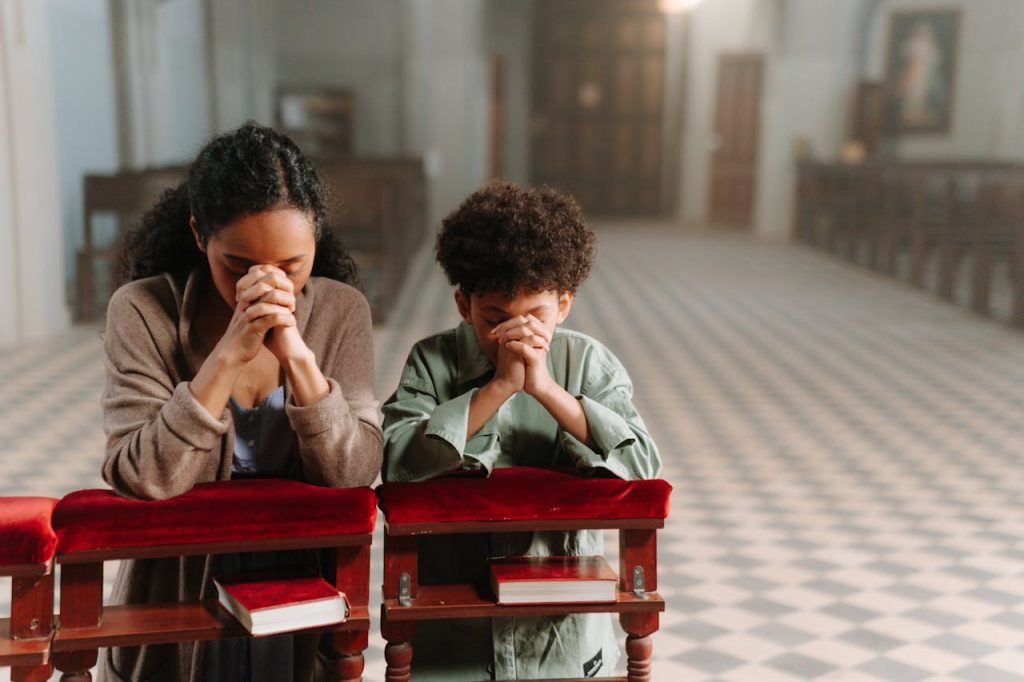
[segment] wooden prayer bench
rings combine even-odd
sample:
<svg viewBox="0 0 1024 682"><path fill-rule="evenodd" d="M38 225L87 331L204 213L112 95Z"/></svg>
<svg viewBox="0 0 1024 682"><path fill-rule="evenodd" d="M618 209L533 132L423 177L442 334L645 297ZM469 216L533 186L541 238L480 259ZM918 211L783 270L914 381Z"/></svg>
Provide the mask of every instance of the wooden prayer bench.
<svg viewBox="0 0 1024 682"><path fill-rule="evenodd" d="M328 211L329 221L355 259L364 288L371 305L375 322L384 322L399 292L413 256L426 235L426 183L421 160L417 158L355 158L342 161L326 159L317 161L317 168L328 189Z"/></svg>
<svg viewBox="0 0 1024 682"><path fill-rule="evenodd" d="M11 682L42 682L49 679L52 673L50 654L51 637L53 632L53 561L57 540L51 526L51 514L58 500L44 497L0 497L0 576L10 576L12 580L10 617L0 619L0 666L11 666Z"/></svg>
<svg viewBox="0 0 1024 682"><path fill-rule="evenodd" d="M969 306L981 314L990 314L991 282L996 263L1007 262L1012 282L1011 324L1024 328L1024 165L998 162L956 161L870 162L852 165L803 161L799 166L794 233L797 239L858 261L866 239L869 266L897 277L904 253L909 264L907 278L913 286L928 287L927 272L933 263L937 270L936 294L947 300L954 301L959 271L967 258L971 263Z"/></svg>
<svg viewBox="0 0 1024 682"><path fill-rule="evenodd" d="M103 262L110 271L115 265L117 242L149 208L153 206L165 191L180 184L185 178L187 167L165 167L132 171L123 171L112 174L86 174L83 179L83 243L76 255L76 285L75 316L78 321L91 321L102 315L105 304L112 292L111 283L98 284L97 266ZM117 218L117 231L113 244L97 244L93 226L93 218L101 214L111 214Z"/></svg>
<svg viewBox="0 0 1024 682"><path fill-rule="evenodd" d="M416 623L426 620L616 612L627 637L628 676L611 679L634 682L650 680L651 636L659 628L659 616L666 604L657 591L656 533L667 517L671 486L662 480L625 481L611 478L585 478L571 472L521 467L496 468L488 478L449 477L416 483L386 483L377 488L380 507L386 518L384 537L384 574L381 628L386 644L387 678L390 682L403 682L410 679ZM484 575L478 583L435 585L419 584L418 537L431 535L533 531L567 531L585 529L615 529L619 531L619 580L617 601L613 603L498 605Z"/></svg>
<svg viewBox="0 0 1024 682"><path fill-rule="evenodd" d="M176 557L226 553L321 548L334 548L336 566L324 568L328 578L347 596L351 613L344 624L308 630L334 632L333 645L339 655L336 672L338 680L361 680L369 628L368 603L371 536L376 518L376 499L370 488L333 489L277 479L201 483L181 496L161 501L128 500L103 489L73 492L58 503L53 514L61 588L59 623L52 645L54 664L64 674L61 680L88 681L100 648L246 637L249 633L212 598L205 601L103 606L103 561Z"/></svg>

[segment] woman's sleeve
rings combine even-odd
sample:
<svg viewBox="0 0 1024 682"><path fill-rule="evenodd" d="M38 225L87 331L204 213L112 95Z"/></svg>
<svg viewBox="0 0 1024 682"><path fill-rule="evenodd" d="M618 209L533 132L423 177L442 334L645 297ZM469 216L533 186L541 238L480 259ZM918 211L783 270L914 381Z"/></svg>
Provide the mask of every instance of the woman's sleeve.
<svg viewBox="0 0 1024 682"><path fill-rule="evenodd" d="M314 405L298 406L290 396L285 409L297 437L304 480L314 484L335 487L371 485L379 474L382 458L382 439L379 405L374 396L374 372L372 326L368 303L361 295L353 295L347 310L339 318L337 347L318 361L330 388L329 393Z"/></svg>
<svg viewBox="0 0 1024 682"><path fill-rule="evenodd" d="M102 474L105 481L119 494L142 499L164 499L184 493L200 481L215 480L219 466L222 438L228 428L227 418L215 419L193 397L186 382L174 384L169 372L168 359L162 356L151 328L170 323L165 320L148 320L124 288L112 296L108 309L105 340L106 385L102 400L104 426L107 442Z"/></svg>

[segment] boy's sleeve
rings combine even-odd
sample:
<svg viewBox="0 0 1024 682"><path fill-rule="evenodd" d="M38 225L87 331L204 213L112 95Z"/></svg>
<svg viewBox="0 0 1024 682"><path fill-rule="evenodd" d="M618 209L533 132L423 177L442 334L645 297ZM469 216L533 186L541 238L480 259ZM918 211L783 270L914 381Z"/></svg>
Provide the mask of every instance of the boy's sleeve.
<svg viewBox="0 0 1024 682"><path fill-rule="evenodd" d="M489 474L500 451L497 418L493 417L471 437L466 434L470 402L477 388L448 399L431 372L430 352L419 344L412 351L405 365L398 388L384 406L384 464L382 475L384 481L416 481L429 479L455 470L485 468Z"/></svg>
<svg viewBox="0 0 1024 682"><path fill-rule="evenodd" d="M595 447L589 447L564 430L560 430L561 447L581 471L605 470L622 479L630 480L655 478L660 474L661 466L660 454L643 421L632 402L633 389L631 380L621 363L609 353L599 360L592 358L580 394L576 396L581 402Z"/></svg>

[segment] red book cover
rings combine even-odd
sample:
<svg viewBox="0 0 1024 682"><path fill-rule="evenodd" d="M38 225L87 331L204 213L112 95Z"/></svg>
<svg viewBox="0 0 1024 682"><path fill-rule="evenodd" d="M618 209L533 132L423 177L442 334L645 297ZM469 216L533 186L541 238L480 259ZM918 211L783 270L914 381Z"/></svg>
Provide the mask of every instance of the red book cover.
<svg viewBox="0 0 1024 682"><path fill-rule="evenodd" d="M492 582L499 604L541 603L612 602L616 600L616 589L618 577L603 556L584 556L564 557L508 557L491 561L491 572Z"/></svg>
<svg viewBox="0 0 1024 682"><path fill-rule="evenodd" d="M220 603L254 635L265 635L344 622L347 617L347 605L343 594L321 577L288 577L244 576L227 576L214 579Z"/></svg>

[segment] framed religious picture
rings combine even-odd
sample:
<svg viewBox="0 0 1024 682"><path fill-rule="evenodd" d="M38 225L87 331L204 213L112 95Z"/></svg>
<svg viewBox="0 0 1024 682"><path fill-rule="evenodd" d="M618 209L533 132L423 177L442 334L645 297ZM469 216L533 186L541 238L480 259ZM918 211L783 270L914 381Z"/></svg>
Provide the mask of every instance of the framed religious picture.
<svg viewBox="0 0 1024 682"><path fill-rule="evenodd" d="M950 131L954 96L960 16L959 10L919 10L893 13L891 17L888 44L884 104L884 127L886 134L893 136L914 133L942 133Z"/></svg>

